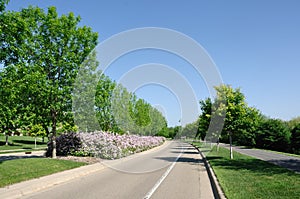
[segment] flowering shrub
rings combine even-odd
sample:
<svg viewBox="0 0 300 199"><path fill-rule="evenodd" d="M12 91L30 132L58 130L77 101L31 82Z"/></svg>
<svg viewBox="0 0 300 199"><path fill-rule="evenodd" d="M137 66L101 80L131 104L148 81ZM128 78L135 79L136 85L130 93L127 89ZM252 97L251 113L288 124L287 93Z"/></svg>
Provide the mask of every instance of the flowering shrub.
<svg viewBox="0 0 300 199"><path fill-rule="evenodd" d="M165 137L149 136L127 135L121 135L112 133L104 132L94 132L90 133L76 133L76 136L73 135L74 138L79 138L81 142L80 145L78 144L79 147L72 147L72 149L77 149L74 151L70 151L72 155L85 156L90 156L99 157L105 159L115 159L127 156L131 154L147 150L162 144L165 140ZM60 154L59 149L57 149L57 153ZM68 143L73 143L75 142L70 142L68 139ZM60 137L57 138L63 141Z"/></svg>

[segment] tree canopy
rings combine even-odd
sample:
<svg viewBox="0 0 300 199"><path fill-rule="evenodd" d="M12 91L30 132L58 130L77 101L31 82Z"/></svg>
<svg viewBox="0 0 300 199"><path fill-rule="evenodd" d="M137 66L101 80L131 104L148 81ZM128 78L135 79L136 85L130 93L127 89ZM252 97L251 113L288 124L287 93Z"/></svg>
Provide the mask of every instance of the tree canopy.
<svg viewBox="0 0 300 199"><path fill-rule="evenodd" d="M88 27L77 27L81 17L75 17L73 13L66 15L59 16L55 7L49 7L47 12L40 8L36 7L23 8L20 12L7 11L1 13L0 20L1 33L0 38L1 42L0 47L0 59L4 67L5 74L14 70L14 75L8 75L2 76L1 81L4 83L9 81L12 82L1 87L1 92L12 87L15 81L19 81L15 91L9 96L9 100L2 100L3 105L6 109L15 110L9 106L8 101L16 104L25 109L30 109L35 116L33 121L42 125L47 132L50 125L54 140L56 134L57 124L65 122L72 123L72 116L71 112L72 104L71 96L74 82L80 65L91 51L97 44L98 34L94 32ZM21 97L16 93L22 93ZM13 98L18 95L17 99ZM19 113L24 113L24 110Z"/></svg>

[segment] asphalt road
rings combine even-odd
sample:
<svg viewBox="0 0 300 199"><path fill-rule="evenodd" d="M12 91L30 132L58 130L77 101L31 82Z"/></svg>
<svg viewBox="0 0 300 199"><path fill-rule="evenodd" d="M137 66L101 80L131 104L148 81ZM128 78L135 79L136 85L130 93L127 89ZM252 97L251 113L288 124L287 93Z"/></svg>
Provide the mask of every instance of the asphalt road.
<svg viewBox="0 0 300 199"><path fill-rule="evenodd" d="M298 173L300 173L300 158L286 155L270 151L263 150L257 149L251 149L243 147L235 146L234 145L233 149L238 152L246 155L250 156L269 162L288 169L294 171ZM224 147L229 148L229 145L225 144L221 144L221 146L226 146Z"/></svg>
<svg viewBox="0 0 300 199"><path fill-rule="evenodd" d="M105 165L105 169L72 180L49 188L42 191L33 193L22 198L27 198L40 199L38 198L48 199L57 198L55 199L66 198L79 199L83 198L87 199L91 198L112 199L122 198L127 199L136 199L149 198L166 199L170 198L175 199L187 198L192 199L205 199L214 198L213 192L211 186L205 167L200 156L196 150L188 144L172 141L157 149L127 158L118 160L108 161L103 161L102 164Z"/></svg>

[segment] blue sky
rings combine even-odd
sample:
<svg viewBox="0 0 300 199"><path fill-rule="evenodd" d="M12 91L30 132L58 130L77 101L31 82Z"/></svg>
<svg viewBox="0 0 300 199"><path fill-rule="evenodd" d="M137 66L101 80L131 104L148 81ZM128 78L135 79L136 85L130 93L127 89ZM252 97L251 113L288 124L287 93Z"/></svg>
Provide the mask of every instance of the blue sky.
<svg viewBox="0 0 300 199"><path fill-rule="evenodd" d="M300 115L300 108L299 104L300 98L299 86L300 62L300 1L294 0L279 0L275 1L269 0L260 1L256 0L240 1L206 1L198 0L182 1L166 0L162 1L156 0L105 1L93 0L86 1L74 0L70 1L52 0L11 0L7 8L11 10L18 10L29 5L36 5L43 8L53 5L57 7L59 14L65 14L71 11L82 18L80 25L90 26L94 31L99 33L99 43L120 32L135 28L148 27L159 27L172 29L180 32L192 38L203 46L215 63L225 84L229 84L236 88L240 87L246 98L249 105L258 108L264 114L271 117L287 120ZM199 100L209 97L205 82L200 75L196 74L191 65L181 58L166 52L155 50L145 50L130 53L122 57L113 63L106 73L114 79L117 80L129 70L139 65L150 63L159 63L167 65L173 68L183 75L189 81ZM164 110L170 126L177 125L181 118L179 100L169 91L157 85L141 87L136 91L137 95L153 104L159 104Z"/></svg>

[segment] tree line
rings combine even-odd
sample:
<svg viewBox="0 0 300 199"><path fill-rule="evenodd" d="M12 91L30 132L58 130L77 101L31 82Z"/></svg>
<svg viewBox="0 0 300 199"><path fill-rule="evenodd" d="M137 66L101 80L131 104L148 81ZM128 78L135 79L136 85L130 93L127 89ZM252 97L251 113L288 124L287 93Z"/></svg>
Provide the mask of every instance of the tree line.
<svg viewBox="0 0 300 199"><path fill-rule="evenodd" d="M37 7L24 8L19 11L5 11L5 6L9 0L0 0L0 63L3 67L0 67L0 132L9 135L16 133L50 136L54 146L57 133L69 131L86 131L99 130L123 133L155 134L168 124L162 114L143 99L138 99L135 94L128 91L122 85L118 84L97 70L99 64L96 58L96 52L92 52L98 43L98 33L94 32L87 26L79 27L80 17L71 13L59 16L55 7L49 7L47 11ZM86 107L92 107L96 117L91 117L86 114L85 107L77 107L77 111L73 112L76 96L83 96L90 97L93 93L92 99L87 99ZM79 81L81 90L74 90L79 72L81 77ZM79 120L74 122L74 114ZM87 106L89 102L95 105Z"/></svg>
<svg viewBox="0 0 300 199"><path fill-rule="evenodd" d="M225 117L221 117L224 124L221 132L215 132L212 136L216 135L218 140L222 142L245 146L254 147L298 154L300 154L300 117L291 120L287 122L279 119L275 119L264 116L258 109L251 107L246 103L245 96L239 88L235 89L228 85L222 85L215 87L217 96L213 100L209 98L200 101L200 105L202 113L200 114L198 122L198 128L196 136L204 140L207 134L210 125L215 125L211 123L213 117L218 117L223 112Z"/></svg>

